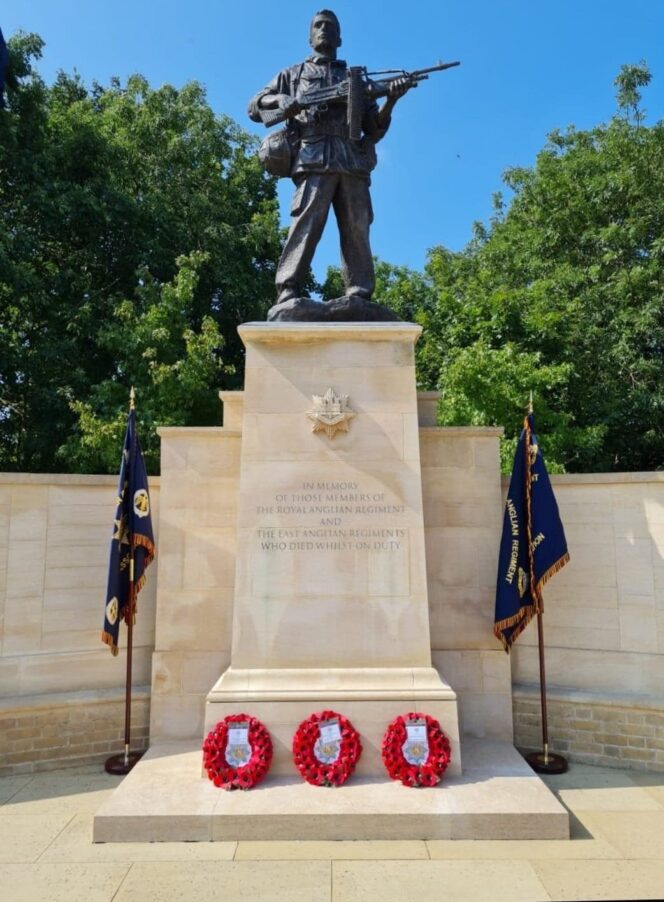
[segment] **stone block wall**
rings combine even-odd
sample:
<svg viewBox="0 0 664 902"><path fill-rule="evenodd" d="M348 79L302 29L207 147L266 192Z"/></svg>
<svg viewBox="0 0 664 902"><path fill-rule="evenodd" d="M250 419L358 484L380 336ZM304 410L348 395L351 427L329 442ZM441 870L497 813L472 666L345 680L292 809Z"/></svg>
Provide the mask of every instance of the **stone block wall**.
<svg viewBox="0 0 664 902"><path fill-rule="evenodd" d="M633 769L664 771L664 710L656 700L609 697L578 691L561 691L554 688L547 692L548 721L551 751L561 753L571 760L595 765L624 767ZM541 723L539 691L533 687L525 688L515 687L513 696L515 740L523 749L541 749Z"/></svg>
<svg viewBox="0 0 664 902"><path fill-rule="evenodd" d="M24 773L97 762L124 750L124 694L114 690L97 690L73 693L56 693L26 698L22 704L16 700L4 710L0 707L0 775ZM133 691L131 733L133 749L147 748L149 728L149 687L143 686Z"/></svg>
<svg viewBox="0 0 664 902"><path fill-rule="evenodd" d="M432 650L434 663L458 694L461 732L469 736L512 739L512 710L509 660L492 633L498 553L502 523L502 500L500 487L499 440L502 428L443 428L421 427L420 442Z"/></svg>
<svg viewBox="0 0 664 902"><path fill-rule="evenodd" d="M160 430L162 445L162 472L160 488L163 513L160 523L157 578L159 602L152 670L151 741L203 735L205 697L229 662L235 570L235 536L241 434L237 429L226 428L165 428Z"/></svg>
<svg viewBox="0 0 664 902"><path fill-rule="evenodd" d="M544 626L547 684L557 722L550 734L552 748L564 750L572 760L590 760L603 763L630 761L630 766L663 768L657 719L664 710L664 473L632 473L624 474L577 474L551 477L568 541L571 560L544 588ZM538 732L532 729L533 710L529 695L539 683L537 629L533 623L522 635L511 654L514 695L515 741L524 748L538 745ZM588 695L583 704L592 708L591 727L605 723L588 737L589 725L583 726L577 714L579 689ZM610 741L622 735L622 743Z"/></svg>
<svg viewBox="0 0 664 902"><path fill-rule="evenodd" d="M108 545L116 490L116 477L5 474L0 479L0 773L103 758L122 747L125 652L115 659L98 640L105 592ZM552 476L573 560L545 587L545 631L552 748L564 751L572 760L664 770L664 473ZM138 743L145 737L150 710L153 737L201 735L205 694L228 663L235 560L234 540L242 393L226 393L225 428L216 430L166 430L163 435L164 477L150 482L159 552L139 599L134 670L133 736ZM502 512L496 431L435 429L420 428L433 660L459 694L462 730L475 736L500 736L508 723L512 687L515 743L526 748L539 745L537 630L533 623L507 657L492 635L495 576ZM157 585L165 604L155 630ZM160 495L168 514L159 518Z"/></svg>
<svg viewBox="0 0 664 902"><path fill-rule="evenodd" d="M123 748L125 662L122 634L120 656L114 657L100 639L105 599L109 546L117 488L117 477L25 474L0 474L0 772L30 769L58 758L85 761ZM156 579L151 578L139 596L133 663L133 678L138 696L133 712L136 741L145 739L155 619ZM154 526L158 529L159 480L150 480Z"/></svg>

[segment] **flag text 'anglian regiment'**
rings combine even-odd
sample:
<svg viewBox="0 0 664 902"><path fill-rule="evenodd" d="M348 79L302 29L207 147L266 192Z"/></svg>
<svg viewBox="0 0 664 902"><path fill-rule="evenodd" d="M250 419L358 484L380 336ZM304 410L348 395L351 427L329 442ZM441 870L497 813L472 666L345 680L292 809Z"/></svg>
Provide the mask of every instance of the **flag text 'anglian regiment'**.
<svg viewBox="0 0 664 902"><path fill-rule="evenodd" d="M507 651L534 616L542 611L542 585L570 559L557 505L541 451L534 430L532 412L526 416L516 451L505 510L498 568L494 632Z"/></svg>

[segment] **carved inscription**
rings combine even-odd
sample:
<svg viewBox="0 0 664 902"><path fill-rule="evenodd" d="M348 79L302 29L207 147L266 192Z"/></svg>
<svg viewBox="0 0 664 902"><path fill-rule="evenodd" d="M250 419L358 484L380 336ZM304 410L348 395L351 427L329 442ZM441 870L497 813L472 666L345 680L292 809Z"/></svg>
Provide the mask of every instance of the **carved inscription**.
<svg viewBox="0 0 664 902"><path fill-rule="evenodd" d="M256 511L259 517L295 515L302 526L262 526L257 529L261 550L266 552L382 551L389 552L400 550L407 533L406 528L398 525L405 512L405 505L394 503L385 492L364 490L359 482L343 481L338 482L304 481L297 490L276 493L269 504L257 506ZM376 525L366 525L366 518L376 521ZM362 518L364 525L356 525L358 518Z"/></svg>

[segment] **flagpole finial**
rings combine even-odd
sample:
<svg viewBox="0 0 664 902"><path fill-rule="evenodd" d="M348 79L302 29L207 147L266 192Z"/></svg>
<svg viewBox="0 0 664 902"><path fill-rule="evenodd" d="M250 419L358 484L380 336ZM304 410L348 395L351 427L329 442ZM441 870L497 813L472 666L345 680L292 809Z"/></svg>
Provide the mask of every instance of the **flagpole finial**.
<svg viewBox="0 0 664 902"><path fill-rule="evenodd" d="M135 391L133 385L130 390L129 405L129 409L130 411L135 410Z"/></svg>
<svg viewBox="0 0 664 902"><path fill-rule="evenodd" d="M533 405L533 394L532 390L530 390L529 397L528 412L529 414L533 414L534 410Z"/></svg>

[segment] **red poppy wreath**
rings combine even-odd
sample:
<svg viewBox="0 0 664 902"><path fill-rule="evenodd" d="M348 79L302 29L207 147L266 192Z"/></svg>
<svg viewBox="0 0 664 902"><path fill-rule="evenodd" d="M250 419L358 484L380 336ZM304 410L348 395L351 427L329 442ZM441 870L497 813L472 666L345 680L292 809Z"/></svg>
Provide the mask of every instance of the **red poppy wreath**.
<svg viewBox="0 0 664 902"><path fill-rule="evenodd" d="M330 709L313 714L301 723L293 737L293 751L294 763L304 779L311 784L321 786L339 786L345 783L354 770L362 751L359 735L349 720Z"/></svg>
<svg viewBox="0 0 664 902"><path fill-rule="evenodd" d="M401 781L404 785L412 787L433 786L439 782L451 759L451 753L449 740L436 719L425 714L415 712L398 717L390 723L383 738L382 749L383 762L391 779Z"/></svg>
<svg viewBox="0 0 664 902"><path fill-rule="evenodd" d="M269 769L272 758L272 743L268 731L260 721L246 714L228 715L210 731L203 744L203 766L209 778L218 787L228 790L239 788L247 791L261 781Z"/></svg>

